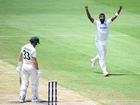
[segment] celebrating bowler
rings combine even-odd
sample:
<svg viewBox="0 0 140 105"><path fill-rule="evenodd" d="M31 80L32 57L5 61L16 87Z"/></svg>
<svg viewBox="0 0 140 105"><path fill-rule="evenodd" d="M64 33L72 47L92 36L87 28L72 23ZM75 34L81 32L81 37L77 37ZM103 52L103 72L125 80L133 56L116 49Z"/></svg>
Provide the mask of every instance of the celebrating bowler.
<svg viewBox="0 0 140 105"><path fill-rule="evenodd" d="M122 6L120 6L118 11L117 11L113 17L106 20L105 14L104 13L100 13L99 16L99 20L96 20L92 17L91 16L88 9L88 6L85 6L85 8L87 16L92 23L96 26L96 47L98 51L97 55L93 58L91 60L91 64L93 68L94 68L97 61L99 60L99 63L102 70L103 74L105 77L109 75L109 73L108 73L106 68L105 59L107 47L108 37L109 31L109 27L112 22L117 18L120 13L122 9Z"/></svg>

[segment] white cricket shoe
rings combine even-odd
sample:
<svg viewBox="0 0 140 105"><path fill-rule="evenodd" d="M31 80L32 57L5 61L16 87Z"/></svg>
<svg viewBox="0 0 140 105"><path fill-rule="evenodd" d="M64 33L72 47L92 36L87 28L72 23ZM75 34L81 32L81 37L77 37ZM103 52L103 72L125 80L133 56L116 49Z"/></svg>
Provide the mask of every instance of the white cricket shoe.
<svg viewBox="0 0 140 105"><path fill-rule="evenodd" d="M36 98L38 99L33 99L30 101L35 102L41 102L43 100Z"/></svg>
<svg viewBox="0 0 140 105"><path fill-rule="evenodd" d="M103 75L104 77L108 77L109 75L109 73L108 72L104 72Z"/></svg>
<svg viewBox="0 0 140 105"><path fill-rule="evenodd" d="M24 103L25 101L25 97L21 97L20 95L19 101L20 103Z"/></svg>
<svg viewBox="0 0 140 105"><path fill-rule="evenodd" d="M89 60L91 61L91 67L94 68L95 68L96 62L96 60L94 59Z"/></svg>
<svg viewBox="0 0 140 105"><path fill-rule="evenodd" d="M30 101L34 102L39 102L39 100L37 99L34 99Z"/></svg>

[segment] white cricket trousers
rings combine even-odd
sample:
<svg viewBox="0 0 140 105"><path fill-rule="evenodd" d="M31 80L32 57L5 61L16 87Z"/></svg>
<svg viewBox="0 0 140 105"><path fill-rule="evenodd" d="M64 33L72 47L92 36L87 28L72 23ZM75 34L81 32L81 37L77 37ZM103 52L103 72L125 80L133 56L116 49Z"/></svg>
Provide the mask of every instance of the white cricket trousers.
<svg viewBox="0 0 140 105"><path fill-rule="evenodd" d="M96 41L96 47L98 51L98 53L94 58L95 61L99 60L99 63L102 70L103 74L106 74L107 73L106 68L105 59L107 47L107 41Z"/></svg>
<svg viewBox="0 0 140 105"><path fill-rule="evenodd" d="M29 83L29 77L31 77L31 80L32 84L31 82L32 88L32 100L38 99L38 76L37 71L33 66L32 64L23 64L22 67L21 75L22 83L20 89L20 97L26 97L27 87L28 89Z"/></svg>

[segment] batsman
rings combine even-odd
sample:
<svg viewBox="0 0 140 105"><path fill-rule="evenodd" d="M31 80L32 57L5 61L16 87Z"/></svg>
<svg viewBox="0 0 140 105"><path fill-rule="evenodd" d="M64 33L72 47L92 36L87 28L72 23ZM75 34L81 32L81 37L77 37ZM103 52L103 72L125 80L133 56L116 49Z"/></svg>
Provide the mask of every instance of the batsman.
<svg viewBox="0 0 140 105"><path fill-rule="evenodd" d="M118 10L114 15L112 18L106 19L106 17L104 13L100 13L99 16L99 20L94 19L90 14L88 8L88 6L85 6L85 8L87 16L91 22L92 23L96 26L96 47L98 51L97 55L93 58L91 60L91 66L94 68L97 61L99 60L99 63L103 73L103 77L104 75L105 77L109 75L109 73L108 73L106 68L105 59L107 47L108 40L109 28L110 24L118 17L122 9L122 6L120 6Z"/></svg>
<svg viewBox="0 0 140 105"><path fill-rule="evenodd" d="M40 71L38 66L38 62L36 56L36 51L35 47L40 43L38 37L31 37L31 39L30 39L28 44L24 45L21 49L20 54L18 61L18 66L16 67L17 73L18 71L21 77L21 84L19 96L19 101L23 103L24 102L25 102L26 95L27 89L29 85L29 78L31 75L32 87L32 102L38 102L38 82L39 82L38 80L41 72Z"/></svg>

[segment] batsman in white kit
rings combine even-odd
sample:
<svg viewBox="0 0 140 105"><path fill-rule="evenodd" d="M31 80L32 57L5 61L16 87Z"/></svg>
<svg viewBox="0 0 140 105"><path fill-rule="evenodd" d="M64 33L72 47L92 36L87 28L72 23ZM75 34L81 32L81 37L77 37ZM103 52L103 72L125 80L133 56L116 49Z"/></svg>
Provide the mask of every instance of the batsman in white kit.
<svg viewBox="0 0 140 105"><path fill-rule="evenodd" d="M18 62L18 65L16 69L19 73L21 77L21 82L22 80L21 84L19 96L20 96L19 101L21 102L25 102L26 94L29 83L29 77L31 77L32 85L32 102L37 102L38 100L38 86L40 71L39 69L37 60L36 55L36 51L35 47L40 43L38 37L31 37L31 38L29 41L31 42L27 44L22 47L21 50Z"/></svg>
<svg viewBox="0 0 140 105"><path fill-rule="evenodd" d="M104 12L103 14L102 12L99 16L99 20L96 20L92 17L91 16L88 9L88 6L85 6L86 13L89 19L96 27L96 47L98 51L97 55L93 58L91 60L91 66L94 68L97 61L99 60L99 63L102 70L103 74L105 77L109 75L109 74L106 69L105 59L107 47L108 40L109 28L110 24L117 18L121 11L122 7L123 6L120 6L118 11L117 11L113 17L106 20Z"/></svg>

